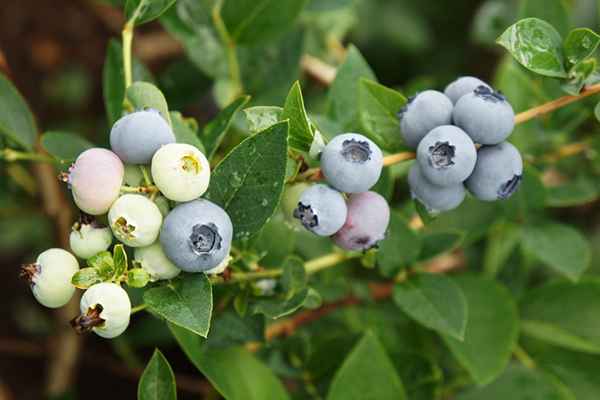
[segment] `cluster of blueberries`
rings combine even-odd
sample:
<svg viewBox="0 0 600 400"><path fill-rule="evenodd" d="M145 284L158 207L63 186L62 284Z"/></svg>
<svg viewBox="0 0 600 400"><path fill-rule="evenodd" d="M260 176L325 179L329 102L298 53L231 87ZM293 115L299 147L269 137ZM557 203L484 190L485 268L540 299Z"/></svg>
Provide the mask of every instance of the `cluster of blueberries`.
<svg viewBox="0 0 600 400"><path fill-rule="evenodd" d="M369 191L379 179L383 165L382 152L376 144L364 136L356 133L349 133L336 136L325 147L320 155L322 173L328 184L315 184L304 189L294 203L293 217L299 220L306 229L320 236L330 236L336 245L343 249L363 251L376 247L378 241L384 239L390 218L390 211L386 200L376 192Z"/></svg>
<svg viewBox="0 0 600 400"><path fill-rule="evenodd" d="M204 154L194 146L176 142L175 134L168 123L157 110L147 108L122 117L113 126L110 133L111 150L94 148L82 152L63 177L67 181L76 204L82 213L70 236L71 251L84 260L108 249L115 237L125 245L133 248L135 262L148 271L150 281L173 278L182 271L220 273L227 267L233 231L231 220L223 209L207 200L198 198L209 188L210 166ZM77 332L93 331L102 337L111 338L120 335L129 323L131 304L125 291L116 283L100 283L92 286L85 292L80 303L81 314L71 322ZM54 308L64 306L76 291L70 280L80 267L75 257L65 250L56 248L42 252L35 263L22 266L22 276L28 279L35 297L43 305ZM95 216L106 215L108 226L97 222ZM139 165L151 165L145 176Z"/></svg>
<svg viewBox="0 0 600 400"><path fill-rule="evenodd" d="M507 99L501 91L494 91L489 85L477 78L468 76L458 79L447 86L443 92L428 90L411 97L404 108L397 113L400 120L400 134L406 145L416 151L416 161L409 170L408 179L413 197L419 201L429 210L445 211L455 208L464 200L467 188L475 198L486 201L505 200L518 190L522 178L523 164L521 156L517 148L505 141L513 131L515 124L515 114ZM476 143L482 146L478 150Z"/></svg>

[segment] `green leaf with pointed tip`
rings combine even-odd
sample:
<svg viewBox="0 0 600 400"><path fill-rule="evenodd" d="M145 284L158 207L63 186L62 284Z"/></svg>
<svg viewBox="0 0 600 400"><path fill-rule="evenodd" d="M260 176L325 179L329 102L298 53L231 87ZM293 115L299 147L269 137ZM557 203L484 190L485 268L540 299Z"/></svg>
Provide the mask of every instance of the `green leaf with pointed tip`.
<svg viewBox="0 0 600 400"><path fill-rule="evenodd" d="M95 146L94 144L76 133L65 131L48 131L41 135L40 140L42 147L50 154L59 159L67 161L74 161L82 152Z"/></svg>
<svg viewBox="0 0 600 400"><path fill-rule="evenodd" d="M360 78L358 88L358 98L357 102L358 110L358 119L363 129L365 135L375 142L379 147L390 152L398 152L407 149L399 134L399 120L397 116L398 111L405 106L407 99L401 94L376 82Z"/></svg>
<svg viewBox="0 0 600 400"><path fill-rule="evenodd" d="M600 36L589 29L585 28L579 28L570 32L564 42L565 53L565 57L569 65L575 65L589 58L594 52L600 42Z"/></svg>
<svg viewBox="0 0 600 400"><path fill-rule="evenodd" d="M378 243L379 248L376 254L378 270L386 277L394 277L399 271L408 267L418 260L421 249L421 240L418 233L411 228L408 221L398 212L391 210L390 221L388 226L386 238Z"/></svg>
<svg viewBox="0 0 600 400"><path fill-rule="evenodd" d="M204 375L218 392L227 400L286 400L290 398L279 379L270 367L266 365L259 359L240 347L233 347L226 350L211 352L202 352L200 338L187 330L171 325L169 328L186 355L193 365Z"/></svg>
<svg viewBox="0 0 600 400"><path fill-rule="evenodd" d="M522 240L524 246L540 260L572 281L577 282L591 261L592 251L591 245L585 236L578 230L571 226L552 222L546 222L539 225L533 226L524 226L520 228L520 232Z"/></svg>
<svg viewBox="0 0 600 400"><path fill-rule="evenodd" d="M251 305L252 309L252 313L259 313L263 314L269 318L276 319L290 314L302 306L307 299L308 295L308 289L304 289L295 293L290 299L286 300L279 298L262 298L254 299Z"/></svg>
<svg viewBox="0 0 600 400"><path fill-rule="evenodd" d="M420 258L420 261L424 261L432 259L441 255L455 250L464 240L466 236L466 232L458 229L443 229L445 230L428 231L424 231L421 236L422 246Z"/></svg>
<svg viewBox="0 0 600 400"><path fill-rule="evenodd" d="M153 108L159 111L164 119L172 126L166 101L161 91L153 84L146 82L134 82L126 91L125 96L127 101L136 109Z"/></svg>
<svg viewBox="0 0 600 400"><path fill-rule="evenodd" d="M415 198L413 199L413 203L418 214L424 226L429 226L440 214L440 212L436 210L431 210L426 207L421 201Z"/></svg>
<svg viewBox="0 0 600 400"><path fill-rule="evenodd" d="M561 37L565 37L569 31L570 27L569 14L569 9L563 0L525 0L521 2L520 7L519 19L535 17L546 22L554 27Z"/></svg>
<svg viewBox="0 0 600 400"><path fill-rule="evenodd" d="M128 269L126 277L126 282L129 287L136 288L141 288L147 285L150 279L150 274L146 269L142 268L133 268L129 270Z"/></svg>
<svg viewBox="0 0 600 400"><path fill-rule="evenodd" d="M102 281L110 281L115 275L116 271L112 255L107 251L102 251L87 259L87 265L92 268L94 268L97 272Z"/></svg>
<svg viewBox="0 0 600 400"><path fill-rule="evenodd" d="M441 369L434 360L422 355L415 354L407 352L400 352L396 353L391 353L390 357L404 385L405 390L410 400L428 400L441 399L441 395L443 384L443 377Z"/></svg>
<svg viewBox="0 0 600 400"><path fill-rule="evenodd" d="M114 245L113 258L114 267L116 271L116 275L119 276L123 275L127 270L128 266L127 255L125 252L123 244Z"/></svg>
<svg viewBox="0 0 600 400"><path fill-rule="evenodd" d="M596 68L596 60L592 58L592 59L585 60L580 62L571 68L569 72L569 77L562 82L561 85L566 92L572 95L575 95L579 94L584 85L586 81L594 72Z"/></svg>
<svg viewBox="0 0 600 400"><path fill-rule="evenodd" d="M242 317L235 312L229 310L222 315L214 318L211 324L211 331L206 345L210 347L211 340L215 337L224 337L242 344L247 342L260 343L266 344L266 319L264 315L251 315L247 313Z"/></svg>
<svg viewBox="0 0 600 400"><path fill-rule="evenodd" d="M246 116L250 133L252 135L259 132L280 121L281 122L283 110L281 107L271 106L258 106L245 109Z"/></svg>
<svg viewBox="0 0 600 400"><path fill-rule="evenodd" d="M523 333L540 340L573 350L595 354L600 354L600 321L597 317L600 312L600 279L595 277L582 279L577 285L565 280L558 280L547 283L528 294L520 303L520 309Z"/></svg>
<svg viewBox="0 0 600 400"><path fill-rule="evenodd" d="M157 18L169 8L177 0L127 0L125 8L125 19L128 24L133 20L134 27L151 21Z"/></svg>
<svg viewBox="0 0 600 400"><path fill-rule="evenodd" d="M186 121L187 119L183 117L181 113L176 111L169 112L173 130L176 140L177 143L184 143L189 144L196 147L204 154L206 154L206 151L196 132L191 129L189 124Z"/></svg>
<svg viewBox="0 0 600 400"><path fill-rule="evenodd" d="M310 309L316 309L320 307L323 303L323 299L319 292L317 292L314 288L310 287L308 289L308 293L307 298L304 304L303 303L303 308Z"/></svg>
<svg viewBox="0 0 600 400"><path fill-rule="evenodd" d="M567 78L567 72L564 65L565 58L562 39L553 27L546 22L536 18L528 18L519 21L507 29L496 41L498 43L507 49L519 62L528 69L538 74L548 76L562 78Z"/></svg>
<svg viewBox="0 0 600 400"><path fill-rule="evenodd" d="M72 276L71 283L75 286L81 289L87 289L96 284L104 282L95 268L83 268L78 271Z"/></svg>
<svg viewBox="0 0 600 400"><path fill-rule="evenodd" d="M357 48L353 46L349 46L347 54L339 68L328 92L328 112L329 116L341 123L344 129L348 132L356 132L359 128L357 106L357 102L359 83L359 78L365 78L372 81L376 81L376 77L366 61Z"/></svg>
<svg viewBox="0 0 600 400"><path fill-rule="evenodd" d="M286 259L283 269L281 281L282 287L285 293L292 294L307 287L308 277L303 260L295 256L291 256Z"/></svg>
<svg viewBox="0 0 600 400"><path fill-rule="evenodd" d="M326 400L408 400L404 387L385 349L375 335L368 333L356 345L340 367L332 381Z"/></svg>
<svg viewBox="0 0 600 400"><path fill-rule="evenodd" d="M415 274L400 284L394 285L393 298L396 305L418 322L427 327L446 334L459 340L463 340L467 319L467 304L461 289L449 278L442 275L426 274Z"/></svg>
<svg viewBox="0 0 600 400"><path fill-rule="evenodd" d="M203 128L200 136L206 150L206 155L209 160L211 159L225 135L231 124L236 113L247 103L251 96L243 96L236 99L222 110L219 115Z"/></svg>
<svg viewBox="0 0 600 400"><path fill-rule="evenodd" d="M290 125L290 132L289 145L293 148L305 152L309 151L313 141L314 135L308 123L308 119L304 105L304 102L299 82L297 80L288 94L280 119L282 120L289 119Z"/></svg>
<svg viewBox="0 0 600 400"><path fill-rule="evenodd" d="M287 121L282 121L244 140L237 146L216 166L211 175L211 183L204 197L208 200L222 207L228 214L232 222L234 231L234 239L247 239L261 230L274 213L280 201L284 186L287 164L287 144L289 125Z"/></svg>
<svg viewBox="0 0 600 400"><path fill-rule="evenodd" d="M269 43L283 36L294 24L307 4L309 0L265 0L257 1L235 0L225 0L221 11L222 17L233 41L244 45L259 46Z"/></svg>
<svg viewBox="0 0 600 400"><path fill-rule="evenodd" d="M34 149L36 137L36 128L31 111L25 100L14 85L0 72L0 134L14 141L23 148L30 151Z"/></svg>
<svg viewBox="0 0 600 400"><path fill-rule="evenodd" d="M143 293L143 299L150 307L161 316L176 325L186 328L200 336L206 337L209 330L212 311L212 285L204 273L182 273L165 285L149 289Z"/></svg>
<svg viewBox="0 0 600 400"><path fill-rule="evenodd" d="M174 374L168 362L159 350L155 349L154 353L140 379L138 387L138 400L176 400L176 387Z"/></svg>
<svg viewBox="0 0 600 400"><path fill-rule="evenodd" d="M441 338L452 353L478 384L482 385L490 383L500 375L509 361L517 341L519 329L519 318L516 305L505 287L496 281L473 274L463 274L454 278L466 298L468 310L468 319L463 342L442 333Z"/></svg>

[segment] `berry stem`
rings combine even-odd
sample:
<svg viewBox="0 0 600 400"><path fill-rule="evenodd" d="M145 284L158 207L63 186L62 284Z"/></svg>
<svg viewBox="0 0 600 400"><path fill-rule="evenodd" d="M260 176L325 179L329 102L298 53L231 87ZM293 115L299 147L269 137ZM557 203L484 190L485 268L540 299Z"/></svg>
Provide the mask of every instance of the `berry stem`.
<svg viewBox="0 0 600 400"><path fill-rule="evenodd" d="M536 365L535 361L518 345L516 345L514 351L514 355L522 364L531 369L535 369Z"/></svg>
<svg viewBox="0 0 600 400"><path fill-rule="evenodd" d="M224 22L221 16L221 11L224 0L217 0L212 10L212 18L218 33L225 46L227 55L229 71L229 77L231 81L235 86L236 90L234 97L244 92L241 76L239 68L239 64L235 47L235 43L230 35Z"/></svg>
<svg viewBox="0 0 600 400"><path fill-rule="evenodd" d="M140 168L142 172L145 182L148 187L152 185L152 182L147 171L147 169L145 165L139 165Z"/></svg>
<svg viewBox="0 0 600 400"><path fill-rule="evenodd" d="M140 305L132 308L130 312L131 316L132 315L147 308L148 306L148 304L146 303L144 303Z"/></svg>
<svg viewBox="0 0 600 400"><path fill-rule="evenodd" d="M128 193L133 193L137 194L141 193L146 194L154 194L159 192L158 188L154 185L152 184L148 187L136 187L122 186L120 190L121 192Z"/></svg>
<svg viewBox="0 0 600 400"><path fill-rule="evenodd" d="M132 45L135 23L135 22L141 11L142 7L146 6L146 1L141 0L133 15L126 23L122 31L123 51L123 60L125 87L126 90L131 86L132 82Z"/></svg>
<svg viewBox="0 0 600 400"><path fill-rule="evenodd" d="M64 160L60 159L47 155L36 153L23 152L5 148L1 155L3 160L8 162L21 161L26 161L41 162L57 164L65 164L73 162L75 160Z"/></svg>

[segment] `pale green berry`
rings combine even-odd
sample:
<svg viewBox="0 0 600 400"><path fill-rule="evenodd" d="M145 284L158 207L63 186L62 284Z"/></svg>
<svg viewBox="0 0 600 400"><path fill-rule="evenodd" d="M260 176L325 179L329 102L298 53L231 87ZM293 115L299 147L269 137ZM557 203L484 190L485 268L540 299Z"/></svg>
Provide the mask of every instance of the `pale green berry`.
<svg viewBox="0 0 600 400"><path fill-rule="evenodd" d="M158 237L162 222L162 215L158 207L150 200L144 196L135 194L128 194L120 197L114 202L109 211L108 218L110 227L117 238L127 246L136 247L140 247L147 246L153 243Z"/></svg>
<svg viewBox="0 0 600 400"><path fill-rule="evenodd" d="M85 224L77 226L70 234L69 239L70 247L74 254L80 258L87 259L101 251L106 251L112 242L113 234L110 228L106 226L99 227L95 227L92 225Z"/></svg>
<svg viewBox="0 0 600 400"><path fill-rule="evenodd" d="M139 263L141 267L147 270L150 275L150 281L154 282L161 279L169 279L173 278L179 274L181 270L170 262L165 256L159 241L157 241L148 246L134 248L134 258L135 262Z"/></svg>

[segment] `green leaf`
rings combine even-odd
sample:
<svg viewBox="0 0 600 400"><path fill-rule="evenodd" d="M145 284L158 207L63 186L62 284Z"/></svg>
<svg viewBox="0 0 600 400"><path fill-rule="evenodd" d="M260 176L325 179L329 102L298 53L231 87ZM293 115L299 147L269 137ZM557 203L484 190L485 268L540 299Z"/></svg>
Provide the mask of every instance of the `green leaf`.
<svg viewBox="0 0 600 400"><path fill-rule="evenodd" d="M600 312L600 280L596 278L587 278L576 284L563 280L553 281L542 286L533 291L523 299L520 305L520 312L522 319L522 327L523 333L540 340L577 351L600 354L600 321L597 317Z"/></svg>
<svg viewBox="0 0 600 400"><path fill-rule="evenodd" d="M208 338L207 346L215 336L223 336L234 341L242 343L250 342L266 344L265 329L266 331L266 319L264 315L249 315L247 312L242 318L235 312L230 311L212 320L210 336Z"/></svg>
<svg viewBox="0 0 600 400"><path fill-rule="evenodd" d="M580 355L571 355L569 356L555 356L550 359L546 359L539 363L545 370L549 370L573 395L578 400L596 400L600 391L600 381L597 377L600 370L600 359L594 356Z"/></svg>
<svg viewBox="0 0 600 400"><path fill-rule="evenodd" d="M563 0L525 0L521 3L519 19L535 17L546 22L554 27L561 37L565 37L569 31L570 26L569 15L569 10Z"/></svg>
<svg viewBox="0 0 600 400"><path fill-rule="evenodd" d="M303 260L295 256L291 257L288 257L284 265L281 280L282 287L285 293L292 294L307 287L308 277Z"/></svg>
<svg viewBox="0 0 600 400"><path fill-rule="evenodd" d="M585 270L590 265L592 252L591 246L586 237L578 230L570 226L554 222L546 222L535 226L524 226L520 228L521 236L524 246L536 256L540 260L572 281L577 282Z"/></svg>
<svg viewBox="0 0 600 400"><path fill-rule="evenodd" d="M373 72L357 48L353 46L349 46L347 54L344 60L340 66L334 80L331 85L328 94L328 114L335 120L341 123L344 129L349 132L354 132L359 129L357 107L357 102L359 83L359 78L365 78L374 82L376 78Z"/></svg>
<svg viewBox="0 0 600 400"><path fill-rule="evenodd" d="M368 332L353 349L337 372L331 383L326 400L388 400L408 400L402 383L387 353L375 335Z"/></svg>
<svg viewBox="0 0 600 400"><path fill-rule="evenodd" d="M246 116L251 136L281 121L283 110L281 107L269 106L258 106L245 109Z"/></svg>
<svg viewBox="0 0 600 400"><path fill-rule="evenodd" d="M308 119L304 105L304 102L299 82L297 80L293 86L288 95L281 115L280 120L288 119L290 124L290 131L289 146L295 149L305 152L309 151L313 141L314 135L308 123Z"/></svg>
<svg viewBox="0 0 600 400"><path fill-rule="evenodd" d="M201 137L206 149L206 155L209 160L212 158L219 145L223 139L231 124L235 115L249 100L251 96L242 96L235 100L221 111L219 115L203 128L200 137Z"/></svg>
<svg viewBox="0 0 600 400"><path fill-rule="evenodd" d="M564 66L564 56L563 43L561 38L554 28L546 22L535 18L528 18L519 21L507 29L496 41L498 43L507 49L519 62L528 69L538 74L547 76L563 78L567 78L567 72Z"/></svg>
<svg viewBox="0 0 600 400"><path fill-rule="evenodd" d="M589 29L585 28L579 28L570 32L564 42L565 53L565 57L569 64L570 65L575 65L589 58L594 52L600 42L600 36Z"/></svg>
<svg viewBox="0 0 600 400"><path fill-rule="evenodd" d="M421 248L421 240L419 234L411 228L406 218L396 211L391 210L390 221L388 226L386 238L378 243L379 248L376 253L378 270L386 277L394 277L399 271L408 267L418 260Z"/></svg>
<svg viewBox="0 0 600 400"><path fill-rule="evenodd" d="M360 77L358 88L358 98L357 102L358 110L358 119L365 135L375 142L381 148L390 152L397 152L407 149L399 134L399 120L397 116L398 111L405 106L407 99L401 94L378 83L370 81Z"/></svg>
<svg viewBox="0 0 600 400"><path fill-rule="evenodd" d="M498 282L473 274L465 274L454 277L455 281L462 290L467 302L468 312L468 319L463 342L442 333L441 338L456 358L478 384L483 385L491 382L500 375L509 361L517 340L519 329L519 319L516 305L507 290Z"/></svg>
<svg viewBox="0 0 600 400"><path fill-rule="evenodd" d="M283 191L287 164L287 141L289 126L288 121L282 121L244 140L237 146L216 166L211 175L211 183L207 192L204 197L222 207L228 214L232 222L234 230L234 239L247 239L262 229L275 211L279 203Z"/></svg>
<svg viewBox="0 0 600 400"><path fill-rule="evenodd" d="M253 299L252 308L252 314L260 313L263 314L269 318L276 319L290 314L295 311L303 305L307 299L308 295L308 289L305 289L298 291L290 298L286 300L279 298L261 298Z"/></svg>
<svg viewBox="0 0 600 400"><path fill-rule="evenodd" d="M18 145L29 151L34 149L36 137L36 128L31 111L26 102L15 86L0 72L0 133L10 139L15 141Z"/></svg>
<svg viewBox="0 0 600 400"><path fill-rule="evenodd" d="M306 300L304 304L303 303L303 308L310 309L312 310L317 309L322 306L323 302L323 299L319 292L317 292L314 288L310 287L308 289L308 295Z"/></svg>
<svg viewBox="0 0 600 400"><path fill-rule="evenodd" d="M508 399L513 400L573 400L564 396L559 389L544 373L538 370L525 367L527 366L513 364L508 367L500 377L489 385L484 387L475 389L459 395L454 399L459 400L504 400Z"/></svg>
<svg viewBox="0 0 600 400"><path fill-rule="evenodd" d="M143 109L147 107L153 108L159 111L164 119L172 126L166 101L161 91L157 87L150 83L146 82L134 82L126 91L125 95L128 102L136 109Z"/></svg>
<svg viewBox="0 0 600 400"><path fill-rule="evenodd" d="M149 289L143 293L143 299L153 310L173 324L186 328L200 336L206 337L209 330L212 311L212 287L206 275L202 273L188 274L190 273L181 273L178 277L172 280L166 285Z"/></svg>
<svg viewBox="0 0 600 400"><path fill-rule="evenodd" d="M329 10L344 7L350 4L356 3L361 0L310 0L308 7L309 10Z"/></svg>
<svg viewBox="0 0 600 400"><path fill-rule="evenodd" d="M113 262L115 270L116 275L119 276L123 275L127 270L128 266L127 255L125 252L123 244L118 244L114 246L113 255Z"/></svg>
<svg viewBox="0 0 600 400"><path fill-rule="evenodd" d="M169 328L188 358L226 400L285 400L291 398L273 371L259 359L240 347L234 347L223 351L202 353L200 338L189 331L171 325Z"/></svg>
<svg viewBox="0 0 600 400"><path fill-rule="evenodd" d="M596 199L597 199L600 194L600 185L595 181L589 179L581 178L578 180L550 188L548 191L547 206L552 207L569 207L587 203Z"/></svg>
<svg viewBox="0 0 600 400"><path fill-rule="evenodd" d="M147 285L150 279L150 274L146 269L142 268L133 268L129 270L128 269L126 277L126 282L129 287L136 288L141 288Z"/></svg>
<svg viewBox="0 0 600 400"><path fill-rule="evenodd" d="M439 210L434 210L428 209L428 207L424 205L421 201L415 198L413 199L413 203L418 214L424 226L429 226L440 214Z"/></svg>
<svg viewBox="0 0 600 400"><path fill-rule="evenodd" d="M546 188L542 180L541 175L537 170L528 164L523 164L523 179L520 183L519 190L511 196L508 200L501 203L508 216L517 219L525 217L531 211L543 209L546 203Z"/></svg>
<svg viewBox="0 0 600 400"><path fill-rule="evenodd" d="M283 36L294 24L307 4L309 0L266 0L256 1L234 0L225 0L221 11L222 17L233 41L242 44L254 46L260 46L271 42Z"/></svg>
<svg viewBox="0 0 600 400"><path fill-rule="evenodd" d="M596 69L596 61L594 58L583 61L580 62L571 68L568 79L565 79L561 84L564 90L571 95L575 95L579 94L585 83L588 78L593 74Z"/></svg>
<svg viewBox="0 0 600 400"><path fill-rule="evenodd" d="M176 141L178 143L184 143L189 144L196 147L204 154L206 154L206 150L202 143L198 137L197 133L192 130L180 112L172 111L169 113L172 124L173 131L175 135Z"/></svg>
<svg viewBox="0 0 600 400"><path fill-rule="evenodd" d="M41 135L40 141L43 148L49 153L55 157L62 160L74 160L84 151L95 146L95 145L78 134L66 131L48 131Z"/></svg>
<svg viewBox="0 0 600 400"><path fill-rule="evenodd" d="M427 327L446 334L459 340L463 340L467 319L467 304L464 296L459 287L449 278L442 275L426 274L417 274L411 276L402 283L395 285L393 293L393 298L396 305L418 322Z"/></svg>
<svg viewBox="0 0 600 400"><path fill-rule="evenodd" d="M154 353L140 379L138 387L138 400L176 400L176 390L174 374L168 362L159 350L155 349Z"/></svg>
<svg viewBox="0 0 600 400"><path fill-rule="evenodd" d="M115 276L116 272L112 255L107 251L102 251L87 259L87 265L92 268L94 268L97 272L102 281L110 281Z"/></svg>
<svg viewBox="0 0 600 400"><path fill-rule="evenodd" d="M444 229L446 230L429 231L427 230L423 232L421 236L422 246L420 257L421 261L429 260L437 257L443 254L454 251L464 240L466 235L466 232L456 229Z"/></svg>
<svg viewBox="0 0 600 400"><path fill-rule="evenodd" d="M391 353L390 357L404 385L405 390L410 400L427 400L440 399L443 385L443 379L442 372L437 364L433 361L421 355L404 352L399 353Z"/></svg>
<svg viewBox="0 0 600 400"><path fill-rule="evenodd" d="M72 276L71 283L78 288L83 289L87 289L96 284L104 282L95 268L83 268L78 271Z"/></svg>
<svg viewBox="0 0 600 400"><path fill-rule="evenodd" d="M118 40L113 38L109 42L104 66L103 79L103 89L104 103L107 115L109 125L112 126L117 120L123 116L123 104L125 96L125 82L123 66L123 50L121 45ZM152 76L145 66L132 56L132 77L133 81L143 81L152 82Z"/></svg>
<svg viewBox="0 0 600 400"><path fill-rule="evenodd" d="M171 6L177 0L127 0L125 8L125 19L127 23L133 22L134 26L138 26L151 21L157 18Z"/></svg>

